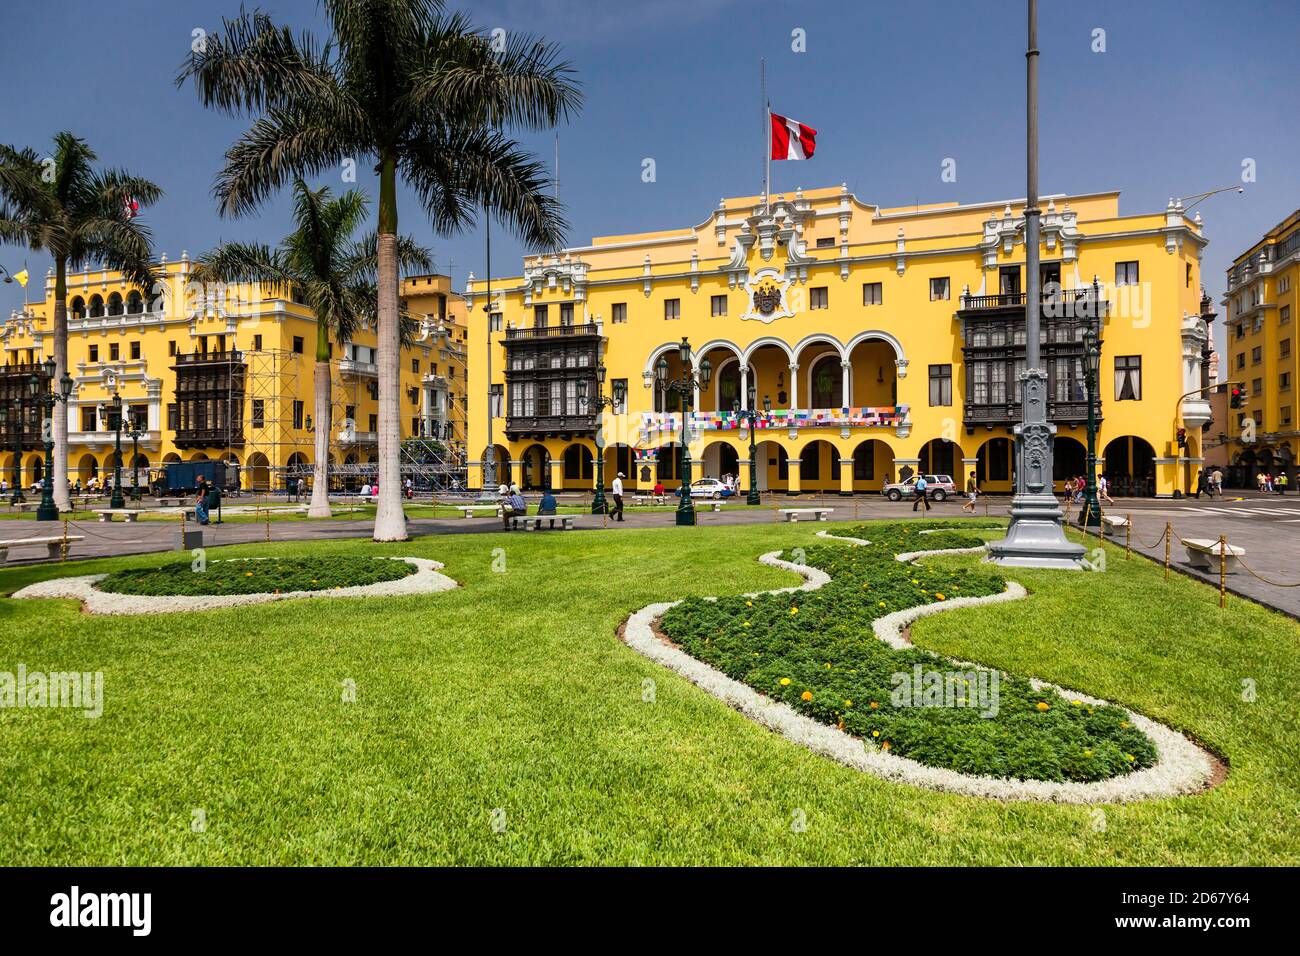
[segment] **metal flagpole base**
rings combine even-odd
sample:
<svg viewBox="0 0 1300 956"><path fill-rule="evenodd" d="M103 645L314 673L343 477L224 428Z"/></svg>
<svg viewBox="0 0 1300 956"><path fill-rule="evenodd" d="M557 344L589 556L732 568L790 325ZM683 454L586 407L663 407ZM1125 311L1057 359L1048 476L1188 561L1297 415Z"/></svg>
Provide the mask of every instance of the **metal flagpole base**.
<svg viewBox="0 0 1300 956"><path fill-rule="evenodd" d="M989 544L989 560L999 566L1083 570L1088 567L1085 559L1086 549L1081 545L1070 542L1065 535L1062 522L1063 517L1056 498L1049 494L1016 494L1012 501L1011 522L1006 538Z"/></svg>

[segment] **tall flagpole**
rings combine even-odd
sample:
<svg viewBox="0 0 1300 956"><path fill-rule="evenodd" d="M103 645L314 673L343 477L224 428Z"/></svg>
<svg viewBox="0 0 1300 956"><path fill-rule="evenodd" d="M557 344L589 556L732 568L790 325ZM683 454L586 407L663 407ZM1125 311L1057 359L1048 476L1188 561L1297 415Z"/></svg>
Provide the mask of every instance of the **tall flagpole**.
<svg viewBox="0 0 1300 956"><path fill-rule="evenodd" d="M763 129L763 153L765 162L764 185L764 209L770 209L771 138L771 117L770 104L766 91L765 68L765 58L760 58L760 78L764 120Z"/></svg>
<svg viewBox="0 0 1300 956"><path fill-rule="evenodd" d="M1025 309L1025 372L1021 375L1022 405L1021 421L1016 425L1015 486L1007 537L991 543L988 548L992 562L1006 566L1071 569L1085 568L1083 546L1069 542L1064 533L1062 515L1053 489L1053 446L1056 429L1048 420L1048 374L1042 367L1039 341L1042 305L1039 244L1041 211L1038 206L1038 91L1037 0L1028 0L1028 35L1026 87L1026 153L1027 187L1025 212L1026 284Z"/></svg>

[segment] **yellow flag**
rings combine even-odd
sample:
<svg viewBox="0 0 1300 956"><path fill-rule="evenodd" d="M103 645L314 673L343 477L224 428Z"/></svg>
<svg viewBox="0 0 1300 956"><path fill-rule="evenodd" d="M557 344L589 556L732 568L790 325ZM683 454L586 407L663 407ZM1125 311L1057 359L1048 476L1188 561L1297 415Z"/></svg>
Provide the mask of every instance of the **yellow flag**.
<svg viewBox="0 0 1300 956"><path fill-rule="evenodd" d="M13 274L12 278L25 288L28 284L29 276L28 270L24 269L17 273Z"/></svg>

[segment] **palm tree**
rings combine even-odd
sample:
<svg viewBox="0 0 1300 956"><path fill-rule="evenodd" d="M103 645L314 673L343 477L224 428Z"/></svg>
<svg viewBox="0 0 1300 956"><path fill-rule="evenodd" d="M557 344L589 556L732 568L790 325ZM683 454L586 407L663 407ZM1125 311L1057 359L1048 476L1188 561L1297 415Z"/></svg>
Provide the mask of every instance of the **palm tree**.
<svg viewBox="0 0 1300 956"><path fill-rule="evenodd" d="M229 148L215 190L222 215L247 214L294 177L332 170L354 171L363 159L373 160L378 179L377 308L380 406L379 463L380 493L373 536L375 540L403 540L407 536L400 492L398 209L398 177L416 193L436 232L445 236L469 226L480 208L489 208L528 243L544 248L559 247L566 226L541 164L501 131L509 128L541 129L553 126L577 108L580 98L568 64L558 59L556 47L520 34L498 43L474 31L462 14L444 14L442 0L321 0L333 37L326 45L273 24L265 14L244 12L223 24L181 68L178 85L192 79L202 103L229 113L257 115L248 131Z"/></svg>
<svg viewBox="0 0 1300 956"><path fill-rule="evenodd" d="M335 198L327 186L313 191L299 178L293 184L295 229L274 249L256 243L224 243L199 259L193 278L200 282L259 282L298 290L315 315L317 327L314 382L315 461L309 517L330 517L328 493L328 459L332 420L331 336L341 344L351 340L358 329L373 322L375 315L375 241L354 241L353 234L367 218L369 201L360 191L350 190ZM427 270L433 267L429 254L404 236L399 241L398 252L402 267Z"/></svg>
<svg viewBox="0 0 1300 956"><path fill-rule="evenodd" d="M56 381L67 371L67 272L99 262L121 273L126 280L152 293L156 278L151 261L152 233L135 216L138 209L155 203L163 196L160 186L121 170L95 170L96 155L83 140L64 130L55 136L53 156L42 158L32 149L0 144L0 242L25 245L53 256L55 273L53 347ZM53 488L56 505L62 512L71 509L67 478L68 458L68 420L65 414L53 415Z"/></svg>

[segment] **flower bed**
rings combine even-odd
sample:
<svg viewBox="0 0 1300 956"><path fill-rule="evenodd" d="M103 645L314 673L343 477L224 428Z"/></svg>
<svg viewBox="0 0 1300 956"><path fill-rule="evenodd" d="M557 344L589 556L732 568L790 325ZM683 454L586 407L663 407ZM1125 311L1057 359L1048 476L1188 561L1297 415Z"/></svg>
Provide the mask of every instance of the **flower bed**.
<svg viewBox="0 0 1300 956"><path fill-rule="evenodd" d="M284 592L326 591L399 580L415 573L417 568L406 562L380 558L332 557L212 560L196 567L187 561L174 562L155 567L130 569L113 572L95 583L97 590L120 594L158 596L221 596Z"/></svg>
<svg viewBox="0 0 1300 956"><path fill-rule="evenodd" d="M1154 765L1157 748L1120 707L1069 699L1048 688L1036 690L1029 680L1003 674L970 665L954 665L924 650L892 648L873 636L872 621L898 610L960 598L994 595L1006 588L1004 578L988 567L952 569L901 564L894 556L911 551L964 548L982 543L975 535L947 530L921 536L915 523L864 526L846 533L873 542L862 547L818 546L806 550L805 561L829 575L830 581L815 591L684 601L668 610L659 622L662 633L695 658L801 713L863 739L872 747L928 765L970 775L1031 780L1088 782L1102 780ZM899 697L900 675L916 676L919 672L961 672L945 706L928 705L917 695ZM978 705L975 690L996 686L996 708Z"/></svg>

